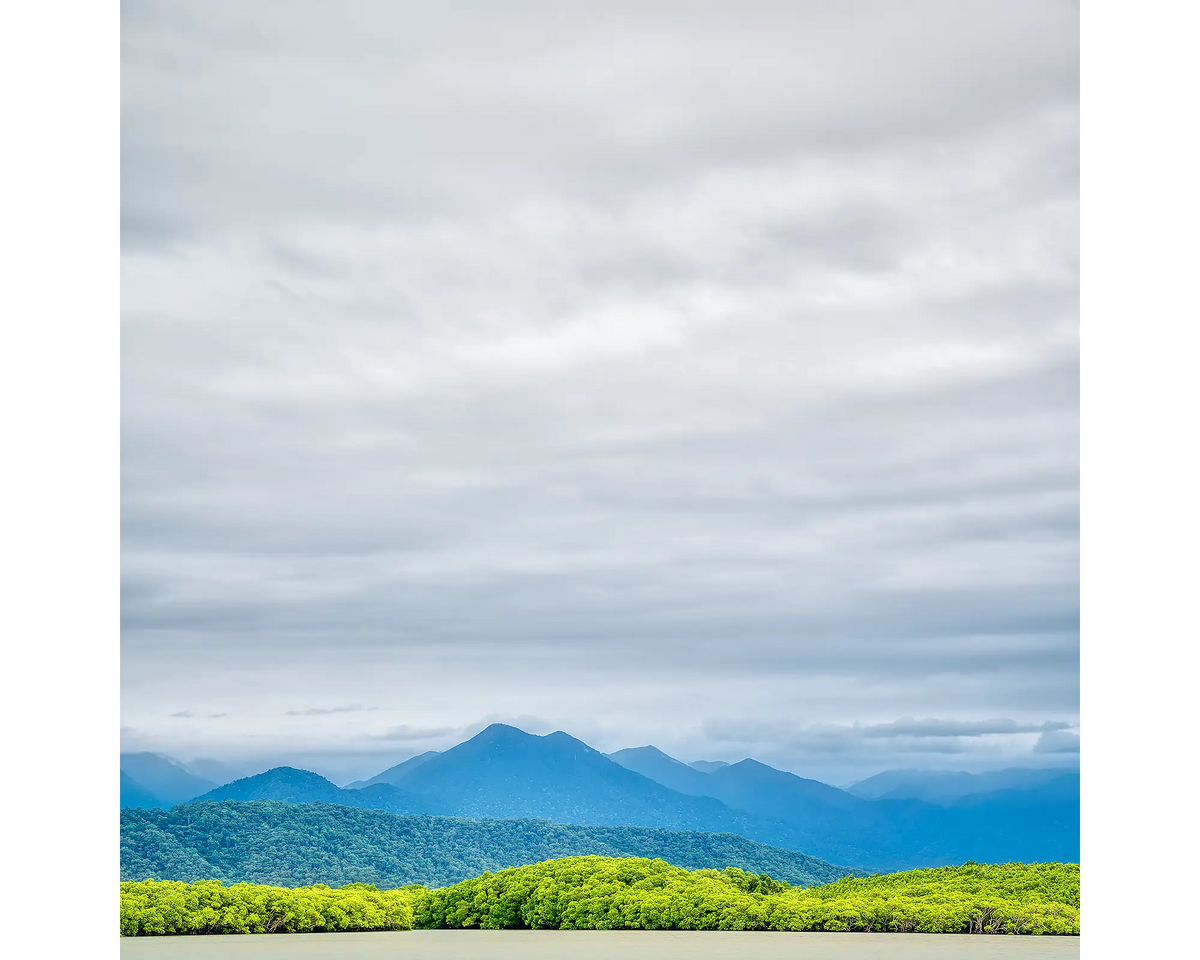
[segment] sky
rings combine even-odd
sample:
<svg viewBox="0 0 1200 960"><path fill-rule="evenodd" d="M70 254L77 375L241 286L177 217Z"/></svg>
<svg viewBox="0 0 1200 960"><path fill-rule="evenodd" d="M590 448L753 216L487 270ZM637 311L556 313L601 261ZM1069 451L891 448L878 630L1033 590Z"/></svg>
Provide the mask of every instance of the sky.
<svg viewBox="0 0 1200 960"><path fill-rule="evenodd" d="M288 761L345 782L504 721L538 734L562 729L605 751L651 743L686 761L748 757L837 784L900 767L968 769L1077 763L1079 746L1079 9L1057 0L733 3L127 2L122 3L122 748L252 766Z"/></svg>

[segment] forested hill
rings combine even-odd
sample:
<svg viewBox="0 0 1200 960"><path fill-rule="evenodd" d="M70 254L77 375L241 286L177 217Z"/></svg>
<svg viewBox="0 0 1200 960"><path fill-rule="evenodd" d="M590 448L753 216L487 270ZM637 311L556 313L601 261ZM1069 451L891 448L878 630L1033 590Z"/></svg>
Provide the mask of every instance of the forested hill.
<svg viewBox="0 0 1200 960"><path fill-rule="evenodd" d="M180 805L168 810L124 809L121 813L121 880L165 879L189 881L203 879L295 886L319 883L336 886L357 881L387 888L410 884L447 885L489 871L571 856L592 855L657 858L686 869L734 867L771 876L797 886L819 885L857 872L803 854L758 843L733 834L665 830L623 826L569 826L541 820L469 820L445 817L401 816L379 811L320 803L208 801Z"/></svg>

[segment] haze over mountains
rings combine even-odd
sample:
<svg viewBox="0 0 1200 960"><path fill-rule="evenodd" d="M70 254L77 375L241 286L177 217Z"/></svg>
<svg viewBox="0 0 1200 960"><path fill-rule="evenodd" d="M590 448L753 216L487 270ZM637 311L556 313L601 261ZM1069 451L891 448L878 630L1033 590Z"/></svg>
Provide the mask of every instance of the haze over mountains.
<svg viewBox="0 0 1200 960"><path fill-rule="evenodd" d="M281 767L216 787L168 759L145 754L122 755L122 806L168 806L185 800L315 802L395 813L502 819L535 818L562 824L641 827L732 834L854 868L890 870L968 861L1077 861L1079 853L1079 785L1076 771L1001 771L994 774L925 774L892 770L844 790L747 759L738 763L704 762L688 765L648 745L605 755L563 732L538 737L504 724L494 724L476 736L442 753L428 752L343 788L310 771Z"/></svg>
<svg viewBox="0 0 1200 960"><path fill-rule="evenodd" d="M1062 776L1064 771L1060 769L1034 769L1012 768L981 773L938 771L896 770L884 772L847 786L845 791L865 799L918 799L942 805L951 805L972 796L977 796L1001 790L1038 788Z"/></svg>
<svg viewBox="0 0 1200 960"><path fill-rule="evenodd" d="M152 808L166 806L160 798L152 794L129 776L125 771L121 769L120 776L120 800L122 808Z"/></svg>
<svg viewBox="0 0 1200 960"><path fill-rule="evenodd" d="M217 786L214 782L197 775L178 762L158 754L148 753L122 753L120 757L121 773L122 806L171 805L186 801ZM133 797L152 798L155 802L148 804L131 802Z"/></svg>

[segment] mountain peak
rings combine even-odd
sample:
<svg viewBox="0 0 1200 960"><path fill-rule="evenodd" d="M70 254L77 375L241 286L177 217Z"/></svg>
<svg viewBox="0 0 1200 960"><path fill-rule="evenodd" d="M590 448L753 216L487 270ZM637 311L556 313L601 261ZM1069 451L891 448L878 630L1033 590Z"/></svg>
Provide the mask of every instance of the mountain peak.
<svg viewBox="0 0 1200 960"><path fill-rule="evenodd" d="M652 745L646 745L637 747L623 749L607 755L619 763L623 762L620 758L630 759L638 757L648 760L652 759L665 763L676 764L682 767L690 766L667 754L660 749ZM622 763L627 766L630 764Z"/></svg>
<svg viewBox="0 0 1200 960"><path fill-rule="evenodd" d="M581 740L568 734L563 731L559 730L544 736L540 739L552 744L559 744L568 745L576 749L582 748L590 752L598 753L595 749Z"/></svg>
<svg viewBox="0 0 1200 960"><path fill-rule="evenodd" d="M313 779L331 782L326 778L312 771L285 765L270 768L262 773L254 776L264 778L296 777L302 779ZM254 777L241 779L254 779Z"/></svg>
<svg viewBox="0 0 1200 960"><path fill-rule="evenodd" d="M712 771L712 775L719 777L727 777L732 775L749 776L764 780L781 781L804 784L810 789L828 791L849 796L841 789L807 777L776 768L752 758L746 758L734 764L727 765L717 770Z"/></svg>
<svg viewBox="0 0 1200 960"><path fill-rule="evenodd" d="M469 740L480 742L513 741L534 736L514 726L499 722L495 722L490 724Z"/></svg>

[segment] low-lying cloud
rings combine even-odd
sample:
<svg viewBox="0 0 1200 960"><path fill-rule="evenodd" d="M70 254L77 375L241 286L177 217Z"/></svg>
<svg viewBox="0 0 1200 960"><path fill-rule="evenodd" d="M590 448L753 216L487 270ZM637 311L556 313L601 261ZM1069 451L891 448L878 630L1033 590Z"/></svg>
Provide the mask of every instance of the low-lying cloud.
<svg viewBox="0 0 1200 960"><path fill-rule="evenodd" d="M1041 735L1033 748L1035 753L1056 754L1078 754L1080 750L1080 735L1069 731L1050 731Z"/></svg>

